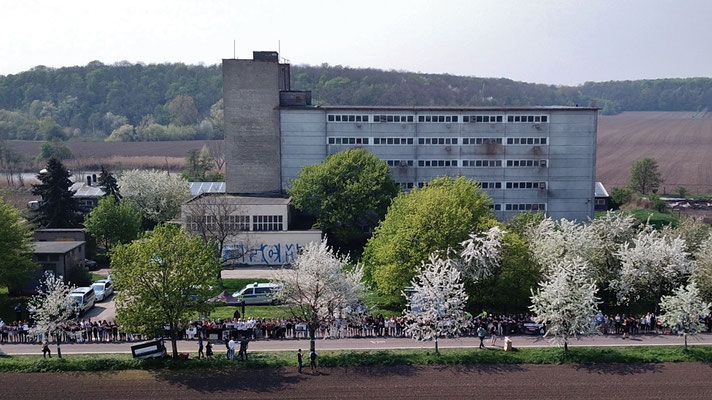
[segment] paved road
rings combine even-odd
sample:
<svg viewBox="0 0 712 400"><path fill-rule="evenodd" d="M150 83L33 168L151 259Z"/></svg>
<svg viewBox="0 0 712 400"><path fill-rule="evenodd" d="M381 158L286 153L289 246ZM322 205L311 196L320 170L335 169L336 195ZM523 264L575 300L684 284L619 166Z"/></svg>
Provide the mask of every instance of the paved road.
<svg viewBox="0 0 712 400"><path fill-rule="evenodd" d="M90 319L93 321L99 321L103 320L110 321L114 320L116 317L116 311L115 304L113 300L115 294L113 294L108 298L100 302L95 303L95 306L90 310L85 313L82 319Z"/></svg>
<svg viewBox="0 0 712 400"><path fill-rule="evenodd" d="M594 399L598 400L643 399L712 399L712 368L709 364L695 363L672 363L666 364L576 365L499 365L358 367L321 369L314 373L299 374L293 369L166 371L131 371L90 373L0 373L0 393L6 399L97 399L185 399L208 398L216 399L247 398L322 399L326 398L357 399L470 399L474 398L513 399Z"/></svg>
<svg viewBox="0 0 712 400"><path fill-rule="evenodd" d="M233 269L226 269L222 270L221 278L273 278L277 272L282 268L280 267L240 267Z"/></svg>
<svg viewBox="0 0 712 400"><path fill-rule="evenodd" d="M406 338L363 338L359 339L318 340L316 344L317 348L323 350L370 350L393 349L430 349L434 346L432 342L421 342ZM572 342L569 346L652 346L683 345L683 339L673 335L642 335L625 339L620 336L601 336L585 338L581 340ZM86 343L82 344L62 344L62 354L107 353L130 353L130 343L103 343L99 344ZM248 351L295 351L300 348L308 348L308 340L286 339L288 340L261 340L250 342ZM40 354L41 350L38 344L5 344L0 347L0 354ZM538 336L516 336L512 338L514 347L524 348L531 347L546 347L551 346L548 341ZM479 346L479 339L471 337L456 339L441 339L439 343L440 348L475 348ZM197 352L197 341L178 341L178 348L180 352ZM712 334L706 334L690 339L690 345L712 345ZM489 344L489 339L484 342Z"/></svg>

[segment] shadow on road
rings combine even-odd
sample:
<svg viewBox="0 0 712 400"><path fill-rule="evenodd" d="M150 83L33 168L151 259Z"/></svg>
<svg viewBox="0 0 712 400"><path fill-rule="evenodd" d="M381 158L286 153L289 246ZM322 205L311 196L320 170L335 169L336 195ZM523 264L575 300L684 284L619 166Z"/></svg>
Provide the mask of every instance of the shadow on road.
<svg viewBox="0 0 712 400"><path fill-rule="evenodd" d="M591 373L595 373L605 375L630 375L648 373L652 372L657 373L663 372L665 366L661 364L645 363L634 363L630 364L618 363L616 364L578 364L573 366L577 370L582 370Z"/></svg>
<svg viewBox="0 0 712 400"><path fill-rule="evenodd" d="M206 370L168 371L159 371L153 372L153 376L158 380L166 382L172 385L179 385L203 393L210 393L228 391L245 391L259 393L268 393L282 390L287 386L296 384L306 378L289 374L282 368L277 369L265 368L266 369L243 370L227 369L223 370L217 369Z"/></svg>

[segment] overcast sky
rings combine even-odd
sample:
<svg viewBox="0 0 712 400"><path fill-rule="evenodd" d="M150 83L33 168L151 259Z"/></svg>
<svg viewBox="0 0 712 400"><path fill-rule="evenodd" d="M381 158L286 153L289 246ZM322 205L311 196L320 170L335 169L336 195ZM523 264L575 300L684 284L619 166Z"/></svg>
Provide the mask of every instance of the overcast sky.
<svg viewBox="0 0 712 400"><path fill-rule="evenodd" d="M152 63L172 62L216 64L223 58L233 58L233 38L237 43L237 58L251 58L252 50L276 50L280 40L282 55L294 64L328 64L486 77L504 77L522 81L555 84L578 84L582 82L649 78L711 76L712 1L661 0L513 1L438 0L280 1L153 1L64 1L0 0L0 75L14 74L38 65L54 67L83 65L95 59L108 64L120 61Z"/></svg>

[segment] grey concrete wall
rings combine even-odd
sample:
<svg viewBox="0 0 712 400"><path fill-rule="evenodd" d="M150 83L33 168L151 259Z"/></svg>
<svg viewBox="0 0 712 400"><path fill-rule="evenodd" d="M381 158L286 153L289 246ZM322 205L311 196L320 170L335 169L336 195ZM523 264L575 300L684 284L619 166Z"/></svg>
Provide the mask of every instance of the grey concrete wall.
<svg viewBox="0 0 712 400"><path fill-rule="evenodd" d="M279 107L279 66L278 62L227 59L223 61L223 78L225 134L226 187L228 193L256 193L277 192L281 191L281 175Z"/></svg>
<svg viewBox="0 0 712 400"><path fill-rule="evenodd" d="M363 147L384 160L413 160L413 166L393 166L392 172L397 182L415 186L440 176L463 176L483 182L501 182L501 188L484 189L502 209L496 212L498 218L507 220L520 211L505 211L505 204L546 204L547 215L557 219L564 218L585 221L593 216L593 194L595 175L595 145L597 124L596 109L549 109L534 108L530 110L505 110L485 113L489 115L503 115L503 123L464 123L462 116L480 114L476 111L454 110L441 113L409 110L398 111L330 109L282 110L282 171L285 188L304 165L320 162L328 155L355 147ZM451 123L429 123L425 122L395 123L373 122L373 114L413 115L418 122L418 115L459 115L459 121ZM370 122L326 122L329 114L345 114L370 115ZM547 123L507 123L508 114L521 115L547 115ZM502 160L503 167L462 167L462 160ZM413 145L374 145L373 138L414 138ZM418 160L458 160L458 167L418 167ZM547 138L546 145L507 145L507 138ZM546 167L506 167L506 160L545 160ZM328 144L328 138L369 138L369 145ZM458 144L419 145L417 138L458 138ZM463 145L462 138L502 138L503 144ZM547 188L505 189L506 182L544 182Z"/></svg>

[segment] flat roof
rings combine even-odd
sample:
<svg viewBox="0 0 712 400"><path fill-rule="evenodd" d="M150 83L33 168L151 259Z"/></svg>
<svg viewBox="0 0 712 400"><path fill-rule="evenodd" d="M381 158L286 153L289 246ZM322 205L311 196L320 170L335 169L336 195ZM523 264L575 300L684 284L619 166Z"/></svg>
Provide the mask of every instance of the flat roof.
<svg viewBox="0 0 712 400"><path fill-rule="evenodd" d="M593 111L597 111L601 109L600 107L580 106L485 106L473 107L451 106L387 106L339 105L319 105L317 106L288 106L284 108L302 108L320 110L372 110L376 111L380 110L389 111L409 111L413 112L426 111L444 112L449 111L472 111L477 112L490 111L494 112L513 111L573 111L578 110Z"/></svg>
<svg viewBox="0 0 712 400"><path fill-rule="evenodd" d="M196 196L205 193L226 193L226 186L225 182L189 182L189 186L192 196Z"/></svg>
<svg viewBox="0 0 712 400"><path fill-rule="evenodd" d="M103 197L104 193L103 189L97 185L98 186L91 186L87 185L85 181L79 181L72 184L70 190L74 191L74 197Z"/></svg>
<svg viewBox="0 0 712 400"><path fill-rule="evenodd" d="M34 249L34 254L63 254L67 253L84 244L85 244L85 241L39 241L30 243Z"/></svg>
<svg viewBox="0 0 712 400"><path fill-rule="evenodd" d="M233 193L204 192L190 199L182 204L188 204L201 198L208 197L222 196L228 199L230 204L251 205L289 205L291 201L291 197L279 196L253 196L245 194Z"/></svg>

